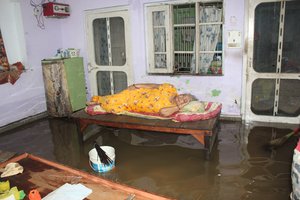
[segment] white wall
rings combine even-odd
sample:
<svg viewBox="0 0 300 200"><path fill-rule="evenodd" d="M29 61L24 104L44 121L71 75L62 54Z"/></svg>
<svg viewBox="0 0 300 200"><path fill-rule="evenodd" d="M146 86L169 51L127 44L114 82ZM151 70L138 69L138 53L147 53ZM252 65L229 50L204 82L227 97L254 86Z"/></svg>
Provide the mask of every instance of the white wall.
<svg viewBox="0 0 300 200"><path fill-rule="evenodd" d="M69 3L71 8L71 16L63 19L45 19L45 30L38 28L37 23L33 14L33 7L30 6L30 0L0 0L0 9L9 10L12 5L21 7L21 15L11 13L18 13L18 9L10 12L0 12L0 25L6 40L7 33L4 29L12 28L17 26L20 29L12 32L17 32L21 47L17 49L14 44L12 52L6 44L10 59L14 56L21 60L24 64L27 70L13 86L9 83L0 86L0 127L23 118L37 114L46 111L46 107L41 65L42 58L52 57L58 48L68 48L72 47L80 49L81 54L84 58L85 68L87 67L87 50L85 26L85 16L84 11L88 10L105 8L117 6L128 6L129 8L132 31L131 30L132 50L132 62L134 73L134 82L157 82L155 83L168 82L172 83L182 92L188 92L193 94L201 100L210 101L217 101L223 104L222 115L229 115L240 116L240 111L242 76L242 56L243 48L237 49L232 49L226 48L228 31L233 30L237 30L243 33L244 19L244 1L238 0L225 0L225 25L224 23L225 50L224 76L219 77L205 76L150 76L146 74L146 57L145 34L144 3L159 2L156 0L88 0L83 1L73 0L66 1L62 0L56 2ZM23 24L24 28L20 27L16 24ZM8 31L11 38L10 31Z"/></svg>
<svg viewBox="0 0 300 200"><path fill-rule="evenodd" d="M23 1L9 0L0 0L0 27L4 38L5 46L10 64L12 64L17 61L21 61L25 66L26 70L20 77L14 85L8 83L0 85L0 92L1 96L0 101L0 127L27 117L35 115L40 113L46 111L45 97L41 66L41 60L54 54L57 48L61 47L62 43L60 22L51 21L45 20L46 29L44 30L37 27L37 23L33 15L33 9L30 5L30 0Z"/></svg>

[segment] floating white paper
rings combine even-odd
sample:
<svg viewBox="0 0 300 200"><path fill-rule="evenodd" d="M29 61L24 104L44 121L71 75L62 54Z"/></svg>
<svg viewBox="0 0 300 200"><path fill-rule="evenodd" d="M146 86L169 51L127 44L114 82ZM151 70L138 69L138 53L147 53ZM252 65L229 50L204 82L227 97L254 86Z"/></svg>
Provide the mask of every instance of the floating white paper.
<svg viewBox="0 0 300 200"><path fill-rule="evenodd" d="M90 194L92 193L92 190L81 184L71 184L67 183L50 193L45 197L41 200L64 200L68 199L77 200L81 200L85 198Z"/></svg>

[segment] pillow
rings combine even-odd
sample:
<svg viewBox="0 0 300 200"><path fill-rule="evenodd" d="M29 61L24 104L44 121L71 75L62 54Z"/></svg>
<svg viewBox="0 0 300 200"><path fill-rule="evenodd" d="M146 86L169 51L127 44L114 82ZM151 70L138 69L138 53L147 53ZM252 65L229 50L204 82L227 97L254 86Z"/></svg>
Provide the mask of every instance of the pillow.
<svg viewBox="0 0 300 200"><path fill-rule="evenodd" d="M107 113L100 105L96 104L92 105L88 105L85 109L86 113L90 115L96 115L103 114L107 114Z"/></svg>
<svg viewBox="0 0 300 200"><path fill-rule="evenodd" d="M201 113L205 111L205 106L204 102L196 101L191 101L191 102L184 106L180 111L180 112L195 113Z"/></svg>
<svg viewBox="0 0 300 200"><path fill-rule="evenodd" d="M184 106L187 108L185 109L183 109L179 112L173 117L173 121L181 122L190 121L206 120L209 119L216 117L221 111L222 105L221 103L211 102L200 102L198 103L190 102L188 105ZM186 111L189 109L190 109L190 111ZM198 104L201 103L202 105ZM189 105L191 103L193 104ZM204 107L204 112L203 110Z"/></svg>

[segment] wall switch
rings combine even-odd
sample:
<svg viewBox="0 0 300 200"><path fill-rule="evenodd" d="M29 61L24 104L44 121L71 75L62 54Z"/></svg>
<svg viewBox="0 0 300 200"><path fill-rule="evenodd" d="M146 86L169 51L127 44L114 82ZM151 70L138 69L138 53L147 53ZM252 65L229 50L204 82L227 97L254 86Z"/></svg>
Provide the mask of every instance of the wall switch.
<svg viewBox="0 0 300 200"><path fill-rule="evenodd" d="M229 48L241 48L241 42L242 40L241 35L241 31L228 31L227 46Z"/></svg>

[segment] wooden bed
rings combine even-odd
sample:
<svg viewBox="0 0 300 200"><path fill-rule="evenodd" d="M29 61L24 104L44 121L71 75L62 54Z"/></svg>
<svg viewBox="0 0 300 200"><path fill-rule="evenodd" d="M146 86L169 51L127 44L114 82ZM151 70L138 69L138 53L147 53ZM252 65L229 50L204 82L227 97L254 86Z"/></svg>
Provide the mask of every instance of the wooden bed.
<svg viewBox="0 0 300 200"><path fill-rule="evenodd" d="M190 122L175 122L171 120L152 119L148 119L142 118L123 115L106 114L100 115L88 115L83 109L72 114L71 117L76 121L78 129L84 135L84 131L87 126L93 124L110 127L117 128L130 129L150 131L178 134L188 134L194 137L202 144L205 151L205 155L208 160L209 158L215 141L217 136L217 127L219 116L207 120L203 120Z"/></svg>
<svg viewBox="0 0 300 200"><path fill-rule="evenodd" d="M91 174L68 167L42 158L26 153L13 158L3 163L0 163L0 168L5 167L7 163L13 162L17 162L24 167L24 173L4 178L0 178L0 181L5 181L9 180L11 188L15 186L20 190L24 190L26 194L25 200L27 200L29 191L33 189L37 189L43 198L49 193L66 183L73 184L82 184L92 190L92 193L85 199L92 200L96 200L103 199L108 200L125 199L129 199L134 196L133 200L168 200L169 198L164 197L117 183L104 179L99 176Z"/></svg>

